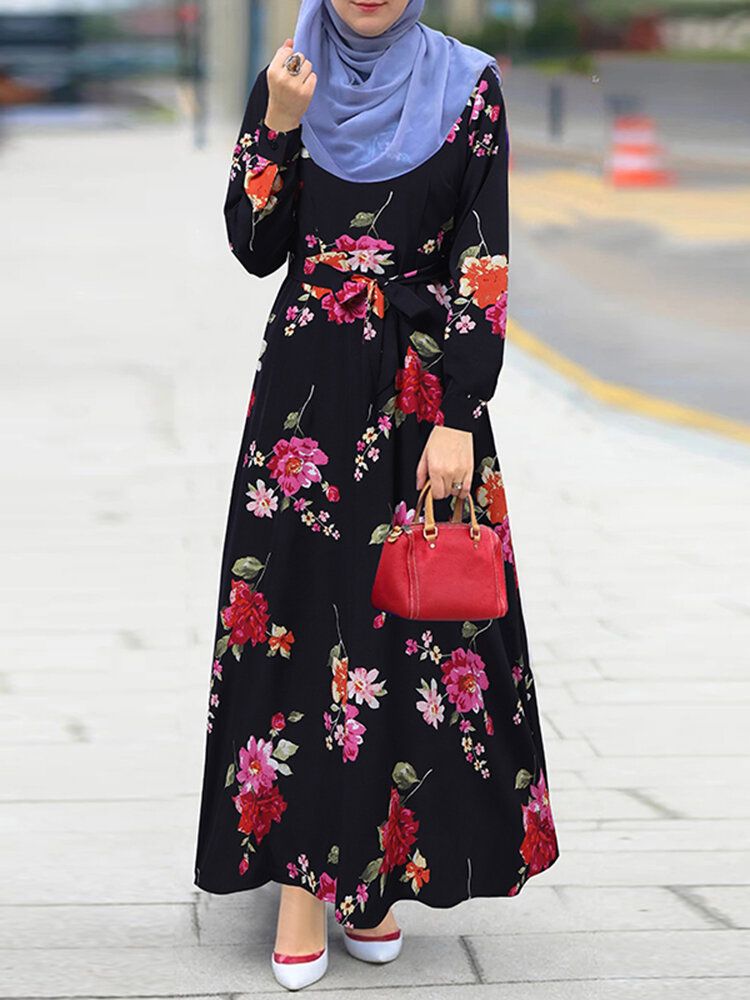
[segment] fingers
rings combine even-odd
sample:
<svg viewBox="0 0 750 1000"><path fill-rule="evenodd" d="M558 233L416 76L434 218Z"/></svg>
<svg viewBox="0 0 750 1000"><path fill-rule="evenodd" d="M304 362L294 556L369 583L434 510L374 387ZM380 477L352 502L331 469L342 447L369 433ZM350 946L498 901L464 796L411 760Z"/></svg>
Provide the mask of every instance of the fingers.
<svg viewBox="0 0 750 1000"><path fill-rule="evenodd" d="M426 449L422 451L422 455L418 464L416 475L416 488L419 492L426 483L428 476L427 456Z"/></svg>

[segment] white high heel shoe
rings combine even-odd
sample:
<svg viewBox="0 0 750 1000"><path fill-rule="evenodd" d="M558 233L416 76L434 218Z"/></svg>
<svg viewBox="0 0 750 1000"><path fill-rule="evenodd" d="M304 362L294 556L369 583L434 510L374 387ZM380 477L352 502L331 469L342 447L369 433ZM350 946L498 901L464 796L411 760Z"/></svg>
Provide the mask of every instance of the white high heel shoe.
<svg viewBox="0 0 750 1000"><path fill-rule="evenodd" d="M328 934L326 921L325 930L325 944L322 950L310 954L297 956L289 955L275 951L273 952L271 961L273 973L278 983L287 989L294 991L302 989L318 981L325 975L328 965Z"/></svg>
<svg viewBox="0 0 750 1000"><path fill-rule="evenodd" d="M375 937L358 934L355 930L348 930L344 929L344 942L347 952L353 957L361 961L380 964L390 962L397 958L401 951L403 944L403 932L400 930Z"/></svg>

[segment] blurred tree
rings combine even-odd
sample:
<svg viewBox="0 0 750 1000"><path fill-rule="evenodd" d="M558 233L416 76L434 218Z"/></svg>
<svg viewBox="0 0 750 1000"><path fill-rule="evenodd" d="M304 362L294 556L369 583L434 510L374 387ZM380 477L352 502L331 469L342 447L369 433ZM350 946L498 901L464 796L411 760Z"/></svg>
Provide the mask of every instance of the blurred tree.
<svg viewBox="0 0 750 1000"><path fill-rule="evenodd" d="M578 5L570 0L539 0L538 14L535 23L528 29L525 39L525 45L528 52L533 55L558 56L573 55L582 51L582 34Z"/></svg>

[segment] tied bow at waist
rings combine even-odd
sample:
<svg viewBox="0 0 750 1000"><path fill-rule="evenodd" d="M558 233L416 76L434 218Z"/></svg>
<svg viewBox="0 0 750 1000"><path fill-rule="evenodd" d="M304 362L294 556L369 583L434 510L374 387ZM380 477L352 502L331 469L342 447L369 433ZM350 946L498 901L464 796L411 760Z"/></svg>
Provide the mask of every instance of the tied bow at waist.
<svg viewBox="0 0 750 1000"><path fill-rule="evenodd" d="M349 283L362 285L369 304L369 312L382 319L385 314L386 304L399 312L407 321L412 330L419 330L429 333L441 341L446 325L446 308L435 298L431 301L426 301L416 294L412 286L418 284L441 283L447 286L451 280L445 259L441 258L426 266L391 276L384 275L372 276L350 271L342 271L327 263L317 263L307 274L304 269L304 257L291 255L288 274L299 282L311 285L319 294L315 297L338 293Z"/></svg>

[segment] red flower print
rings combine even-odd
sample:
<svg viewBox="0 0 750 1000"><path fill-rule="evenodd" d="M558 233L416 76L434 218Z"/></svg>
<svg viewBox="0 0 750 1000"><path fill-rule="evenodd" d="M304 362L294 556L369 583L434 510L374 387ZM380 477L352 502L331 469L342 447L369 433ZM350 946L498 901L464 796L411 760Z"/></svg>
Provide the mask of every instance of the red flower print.
<svg viewBox="0 0 750 1000"><path fill-rule="evenodd" d="M250 398L248 403L247 414L245 414L249 417L252 411L255 402L256 396L254 388L251 392Z"/></svg>
<svg viewBox="0 0 750 1000"><path fill-rule="evenodd" d="M412 881L415 892L418 892L424 884L428 883L430 879L430 869L422 865L418 864L416 860L410 860L406 866L404 874L405 878Z"/></svg>
<svg viewBox="0 0 750 1000"><path fill-rule="evenodd" d="M419 822L415 817L413 811L401 804L398 790L392 786L390 796L388 819L378 828L382 838L384 854L379 871L386 874L397 867L405 864L408 858L410 848L415 843Z"/></svg>
<svg viewBox="0 0 750 1000"><path fill-rule="evenodd" d="M439 378L423 369L421 359L415 350L410 346L405 357L404 368L397 370L395 378L395 386L399 391L396 401L396 407L406 414L415 413L418 420L437 422L443 391Z"/></svg>
<svg viewBox="0 0 750 1000"><path fill-rule="evenodd" d="M247 856L243 856L239 864L238 868L240 876L243 876L248 871L249 867L249 862Z"/></svg>
<svg viewBox="0 0 750 1000"><path fill-rule="evenodd" d="M282 814L287 807L287 803L281 794L277 786L273 786L270 790L257 794L251 791L232 797L240 817L237 830L248 835L254 835L258 843L269 833L273 822L280 822Z"/></svg>
<svg viewBox="0 0 750 1000"><path fill-rule="evenodd" d="M498 255L478 257L466 257L462 265L462 275L460 283L460 295L473 298L473 302L480 308L486 308L497 303L503 293L508 291L508 261L506 256Z"/></svg>
<svg viewBox="0 0 750 1000"><path fill-rule="evenodd" d="M337 879L332 877L325 872L320 875L318 891L316 893L317 898L327 902L335 903L336 893Z"/></svg>
<svg viewBox="0 0 750 1000"><path fill-rule="evenodd" d="M555 858L557 851L557 841L544 774L540 772L539 784L530 786L531 797L528 805L522 807L525 835L520 851L529 868L529 876L534 875L548 868Z"/></svg>
<svg viewBox="0 0 750 1000"><path fill-rule="evenodd" d="M307 488L314 482L320 482L322 477L318 466L328 464L328 456L320 449L316 440L308 437L302 438L293 435L289 440L281 439L273 446L274 453L267 464L272 476L276 479L285 495L292 496L302 488Z"/></svg>
<svg viewBox="0 0 750 1000"><path fill-rule="evenodd" d="M507 514L507 504L502 475L498 470L493 470L488 463L482 469L482 484L477 488L476 497L481 506L487 508L490 521L494 524L501 523Z"/></svg>
<svg viewBox="0 0 750 1000"><path fill-rule="evenodd" d="M364 319L367 312L367 288L363 283L352 280L345 282L342 288L336 292L331 291L321 300L321 304L328 311L328 320L337 324L352 323L359 319Z"/></svg>
<svg viewBox="0 0 750 1000"><path fill-rule="evenodd" d="M333 485L329 485L326 490L326 497L329 502L338 502L340 498L340 492L337 486Z"/></svg>
<svg viewBox="0 0 750 1000"><path fill-rule="evenodd" d="M278 652L287 659L290 655L291 647L295 640L293 632L281 626L273 625L271 634L268 638L269 649L273 655Z"/></svg>
<svg viewBox="0 0 750 1000"><path fill-rule="evenodd" d="M462 713L479 711L483 706L482 691L487 689L489 683L486 675L484 662L478 654L466 649L458 648L451 653L451 658L442 662L443 681L447 690L449 701L455 705L457 710Z"/></svg>
<svg viewBox="0 0 750 1000"><path fill-rule="evenodd" d="M251 202L254 210L259 211L266 207L273 192L279 191L283 183L280 176L278 166L265 158L258 156L254 165L247 171L244 181L244 187L245 193Z"/></svg>
<svg viewBox="0 0 750 1000"><path fill-rule="evenodd" d="M233 579L231 584L230 603L221 610L221 619L225 627L232 629L229 638L230 643L242 646L249 640L253 646L266 640L266 628L269 616L267 600L261 592L252 590L248 583L242 580Z"/></svg>
<svg viewBox="0 0 750 1000"><path fill-rule="evenodd" d="M286 725L286 721L285 716L281 713L277 713L272 716L271 723L271 728L276 731L280 731L284 729Z"/></svg>

